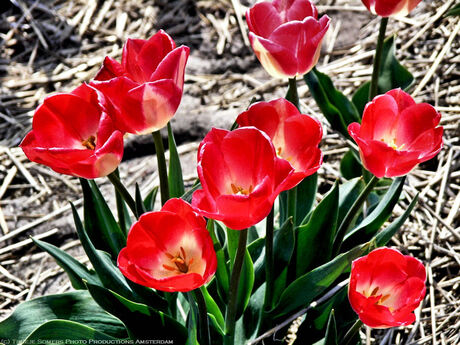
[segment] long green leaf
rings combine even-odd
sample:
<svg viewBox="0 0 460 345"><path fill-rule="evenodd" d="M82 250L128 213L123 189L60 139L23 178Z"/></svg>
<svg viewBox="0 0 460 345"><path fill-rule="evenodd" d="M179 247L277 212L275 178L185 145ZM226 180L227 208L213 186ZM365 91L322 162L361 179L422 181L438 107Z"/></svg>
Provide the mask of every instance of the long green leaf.
<svg viewBox="0 0 460 345"><path fill-rule="evenodd" d="M405 176L395 179L387 192L370 214L366 217L354 228L345 236L343 241L342 250L347 250L360 243L368 241L374 236L387 219L391 216L393 209L399 200L404 184Z"/></svg>
<svg viewBox="0 0 460 345"><path fill-rule="evenodd" d="M333 129L338 131L346 137L349 137L347 128L350 123L359 121L359 114L354 104L348 100L348 98L335 88L331 80L327 75L320 72L315 68L305 75L304 74L304 79L308 86L312 95L321 111L331 125Z"/></svg>
<svg viewBox="0 0 460 345"><path fill-rule="evenodd" d="M169 158L169 172L168 179L170 194L171 198L177 197L177 198L181 197L184 193L184 185L180 160L172 128L170 122L168 122L168 136Z"/></svg>
<svg viewBox="0 0 460 345"><path fill-rule="evenodd" d="M305 273L329 260L332 252L332 246L337 226L339 202L339 189L337 181L331 190L327 195L315 209L312 214L308 223L300 226L297 230L296 267L296 277L299 277Z"/></svg>
<svg viewBox="0 0 460 345"><path fill-rule="evenodd" d="M73 344L88 344L88 340L103 340L114 341L118 339L98 331L86 325L72 321L62 320L54 320L44 323L39 327L22 342L18 344L26 344L49 345L50 343L60 343L57 341L61 340L63 344L71 340ZM76 342L81 340L81 343Z"/></svg>
<svg viewBox="0 0 460 345"><path fill-rule="evenodd" d="M33 299L19 304L11 315L0 323L0 339L6 339L13 340L24 339L42 324L48 321L59 319L63 319L76 322L80 322L99 331L118 338L123 338L127 336L126 330L123 324L118 319L107 313L97 304L94 301L86 289L77 291L54 295L50 295Z"/></svg>
<svg viewBox="0 0 460 345"><path fill-rule="evenodd" d="M254 272L253 263L251 258L247 249L246 250L245 255L241 272L240 277L238 288L237 308L236 319L238 319L243 314L249 302L253 290L255 275L254 277Z"/></svg>
<svg viewBox="0 0 460 345"><path fill-rule="evenodd" d="M86 289L85 283L82 281L84 280L88 281L93 284L98 285L102 285L102 284L96 272L93 270L88 269L88 268L73 257L52 244L47 243L37 239L32 238L35 244L40 248L45 251L53 257L61 268L66 272L71 282L72 286L76 289Z"/></svg>
<svg viewBox="0 0 460 345"><path fill-rule="evenodd" d="M350 209L355 201L358 197L365 186L365 184L362 178L356 178L339 185L339 206L338 225L342 222L347 213Z"/></svg>
<svg viewBox="0 0 460 345"><path fill-rule="evenodd" d="M223 250L221 244L216 235L216 230L214 224L214 220L210 219L208 221L207 227L213 241L214 247L216 254L218 264L216 272L217 290L220 296L223 301L227 301L227 295L229 287L230 277L229 269L225 255Z"/></svg>
<svg viewBox="0 0 460 345"><path fill-rule="evenodd" d="M317 187L318 174L314 172L314 174L305 178L297 187L297 198L296 221L296 226L301 224L304 219L310 212L313 206L316 199Z"/></svg>
<svg viewBox="0 0 460 345"><path fill-rule="evenodd" d="M113 259L116 260L119 252L126 244L126 236L123 232L120 227L94 181L88 181L84 179L80 179L84 197L84 218L85 228L89 237L96 248L110 253Z"/></svg>
<svg viewBox="0 0 460 345"><path fill-rule="evenodd" d="M458 4L453 5L444 16L446 17L451 16L460 16L460 3L456 3Z"/></svg>
<svg viewBox="0 0 460 345"><path fill-rule="evenodd" d="M206 304L206 306L208 314L213 316L215 321L218 328L216 328L219 332L224 330L225 328L225 322L224 317L220 309L217 304L209 293L205 286L203 286L200 288L203 294Z"/></svg>
<svg viewBox="0 0 460 345"><path fill-rule="evenodd" d="M308 305L323 292L348 268L353 260L366 253L369 248L369 244L365 244L357 247L336 257L327 263L303 275L288 286L282 294L278 303L270 312L270 316L277 318L292 312L304 306Z"/></svg>
<svg viewBox="0 0 460 345"><path fill-rule="evenodd" d="M94 300L107 311L122 320L129 332L130 336L136 339L152 339L152 335L159 339L167 339L181 344L185 342L187 331L181 324L167 315L144 304L134 302L125 298L113 291L99 286L87 283L87 288Z"/></svg>

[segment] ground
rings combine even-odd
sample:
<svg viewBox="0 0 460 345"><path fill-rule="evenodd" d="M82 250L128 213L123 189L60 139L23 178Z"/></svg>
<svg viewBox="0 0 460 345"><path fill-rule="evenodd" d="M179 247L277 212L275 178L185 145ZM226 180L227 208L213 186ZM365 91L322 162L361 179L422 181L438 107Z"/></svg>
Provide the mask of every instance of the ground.
<svg viewBox="0 0 460 345"><path fill-rule="evenodd" d="M180 149L186 180L192 182L196 177L195 154L198 143L212 126L229 128L237 116L253 100L268 100L283 96L286 90L286 81L271 79L260 66L247 44L244 11L255 1L223 0L109 0L105 1L87 0L18 0L5 3L0 17L0 319L8 316L20 301L46 294L70 290L70 282L49 257L32 245L29 236L33 235L59 245L87 264L87 259L79 246L70 215L68 201L81 204L79 180L54 173L49 168L29 162L17 146L30 128L33 112L47 94L69 90L93 78L106 54L120 59L122 45L127 37L147 38L159 29L167 31L177 43L190 46L191 54L186 73L185 92L179 109L172 122ZM460 255L460 145L459 20L442 16L455 1L423 1L408 18L390 21L387 34L397 34L397 56L417 79L409 91L417 101L432 103L442 114L441 124L445 127L445 146L437 158L421 166L409 175L396 215L401 214L416 193L420 191L420 200L412 216L390 244L421 259L428 267L428 292L415 324L406 328L372 332L368 337L370 342L385 344L458 344L460 323L459 277ZM316 1L320 12L332 17L332 25L324 42L318 69L329 74L338 88L347 95L352 95L359 85L370 79L372 57L377 35L378 18L370 15L359 0ZM131 191L136 181L141 183L143 193L158 182L151 136L132 137L128 138L121 174ZM319 172L321 197L339 176L339 160L347 148L346 142L333 131L319 112L302 80L298 83L303 111L321 120L326 132L321 146L326 160ZM112 190L105 179L97 179L105 194L111 198Z"/></svg>

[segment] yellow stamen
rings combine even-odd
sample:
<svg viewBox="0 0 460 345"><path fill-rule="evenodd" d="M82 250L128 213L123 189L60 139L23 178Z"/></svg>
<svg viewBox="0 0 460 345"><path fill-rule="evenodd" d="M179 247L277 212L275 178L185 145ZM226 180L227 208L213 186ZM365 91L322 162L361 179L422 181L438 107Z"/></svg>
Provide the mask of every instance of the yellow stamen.
<svg viewBox="0 0 460 345"><path fill-rule="evenodd" d="M236 184L231 183L231 188L233 193L239 195L249 195L254 189L254 188L251 184L248 190L243 188L239 186L234 185Z"/></svg>
<svg viewBox="0 0 460 345"><path fill-rule="evenodd" d="M167 252L165 252L165 254L170 261L175 264L175 268L172 266L164 264L163 265L164 268L170 271L177 271L180 273L186 273L188 272L193 261L192 257L187 264L186 259L186 253L183 247L181 245L180 250L180 252L175 256Z"/></svg>
<svg viewBox="0 0 460 345"><path fill-rule="evenodd" d="M96 140L95 136L91 135L89 138L83 141L82 140L82 145L88 149L93 150L95 149L96 144Z"/></svg>

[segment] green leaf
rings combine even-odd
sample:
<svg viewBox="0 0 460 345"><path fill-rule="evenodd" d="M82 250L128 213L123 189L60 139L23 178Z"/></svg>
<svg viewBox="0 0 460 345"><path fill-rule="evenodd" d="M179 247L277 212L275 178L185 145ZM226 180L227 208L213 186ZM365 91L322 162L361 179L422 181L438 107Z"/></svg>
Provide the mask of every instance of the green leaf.
<svg viewBox="0 0 460 345"><path fill-rule="evenodd" d="M383 94L393 89L398 88L405 90L409 88L414 81L414 77L405 67L400 64L395 55L395 34L385 39L382 50L382 60L379 73L378 88L378 94ZM370 82L367 82L360 87L355 94L352 99L353 102L361 115L365 106L369 100L369 94Z"/></svg>
<svg viewBox="0 0 460 345"><path fill-rule="evenodd" d="M135 187L135 200L136 212L138 217L144 213L146 212L145 205L144 207L144 202L142 198L140 189L138 184L136 182Z"/></svg>
<svg viewBox="0 0 460 345"><path fill-rule="evenodd" d="M144 200L144 207L147 212L153 211L156 198L158 192L159 186L155 186L148 194Z"/></svg>
<svg viewBox="0 0 460 345"><path fill-rule="evenodd" d="M127 235L132 223L127 206L124 200L122 195L120 193L116 188L114 188L116 200L117 213L118 217L118 223L120 227L120 228L125 235ZM120 178L119 173L119 169L117 168L114 172L116 176L116 177Z"/></svg>
<svg viewBox="0 0 460 345"><path fill-rule="evenodd" d="M294 250L295 242L294 229L293 225L292 218L288 218L280 229L274 232L273 247L274 258L275 268L275 278L280 274L282 270L288 266L291 260Z"/></svg>
<svg viewBox="0 0 460 345"><path fill-rule="evenodd" d="M40 248L45 251L53 257L61 268L66 272L71 282L72 286L76 289L86 289L85 283L82 281L84 280L88 281L93 284L98 285L102 285L102 284L96 272L87 268L86 266L82 264L70 255L63 251L59 248L51 244L32 238L35 244Z"/></svg>
<svg viewBox="0 0 460 345"><path fill-rule="evenodd" d="M116 260L119 252L126 244L126 236L123 232L120 227L94 181L88 181L84 179L80 179L84 197L84 216L85 228L89 237L96 248L110 253L113 259Z"/></svg>
<svg viewBox="0 0 460 345"><path fill-rule="evenodd" d="M377 232L380 228L391 215L394 207L399 200L404 184L405 176L395 179L386 194L382 198L378 204L367 217L366 217L354 228L347 234L345 235L342 247L342 250L347 250L357 244L369 241Z"/></svg>
<svg viewBox="0 0 460 345"><path fill-rule="evenodd" d="M346 152L344 156L342 158L340 164L340 170L341 174L345 179L349 180L354 178L359 177L362 175L362 166L360 161L356 156L351 149L350 150Z"/></svg>
<svg viewBox="0 0 460 345"><path fill-rule="evenodd" d="M308 86L312 95L321 111L331 125L333 129L338 131L348 138L349 136L347 129L348 125L353 122L358 122L360 119L359 114L354 104L348 100L348 98L335 88L330 78L326 75L313 68L310 72L304 75L304 79Z"/></svg>
<svg viewBox="0 0 460 345"><path fill-rule="evenodd" d="M121 320L125 325L131 337L135 339L152 339L152 333L156 338L172 340L180 344L184 343L187 336L187 330L179 323L167 315L144 304L134 302L125 298L113 291L99 286L87 283L87 288L94 300L107 311Z"/></svg>
<svg viewBox="0 0 460 345"><path fill-rule="evenodd" d="M214 247L216 254L218 264L215 276L217 281L217 290L222 300L227 301L227 295L229 287L230 276L229 269L225 255L221 245L216 235L214 224L214 220L210 219L208 221L207 227L213 241Z"/></svg>
<svg viewBox="0 0 460 345"><path fill-rule="evenodd" d="M314 174L307 177L297 186L297 197L296 220L296 225L300 225L305 218L310 212L313 206L316 199L317 187L318 174L314 172Z"/></svg>
<svg viewBox="0 0 460 345"><path fill-rule="evenodd" d="M255 276L254 273L253 263L251 258L247 249L246 250L243 265L241 270L240 279L238 287L237 308L236 319L238 319L244 312L249 302L253 289Z"/></svg>
<svg viewBox="0 0 460 345"><path fill-rule="evenodd" d="M282 294L278 303L270 312L273 318L277 318L290 313L300 308L308 305L331 285L351 264L353 260L367 252L369 248L369 243L359 246L345 253L339 255L327 263L303 275L288 286Z"/></svg>
<svg viewBox="0 0 460 345"><path fill-rule="evenodd" d="M451 16L460 16L460 3L456 3L458 4L453 5L444 16L446 17Z"/></svg>
<svg viewBox="0 0 460 345"><path fill-rule="evenodd" d="M332 310L329 317L325 336L325 340L324 344L327 345L338 345L337 332L335 318L334 314L334 310Z"/></svg>
<svg viewBox="0 0 460 345"><path fill-rule="evenodd" d="M355 178L340 185L339 190L339 207L338 224L340 224L358 197L365 186L364 182L362 178Z"/></svg>
<svg viewBox="0 0 460 345"><path fill-rule="evenodd" d="M337 227L339 200L339 189L337 181L331 190L315 209L312 214L308 223L297 228L296 268L296 278L325 262L329 261L332 251L332 247L333 241Z"/></svg>
<svg viewBox="0 0 460 345"><path fill-rule="evenodd" d="M169 121L167 126L168 130L168 136L169 158L169 172L168 179L170 195L171 198L180 197L185 193L184 185L180 160L172 128Z"/></svg>
<svg viewBox="0 0 460 345"><path fill-rule="evenodd" d="M193 298L191 295L191 293L187 293L187 296L190 308L188 315L187 325L188 327L188 333L187 340L185 345L199 345L198 340L198 332L197 328L198 322L198 310Z"/></svg>
<svg viewBox="0 0 460 345"><path fill-rule="evenodd" d="M415 206L417 202L418 198L418 193L408 207L404 213L393 221L390 225L381 231L377 233L375 238L376 246L379 247L386 245L390 240L394 234L398 231L405 221L409 216L412 210Z"/></svg>
<svg viewBox="0 0 460 345"><path fill-rule="evenodd" d="M220 309L217 304L209 293L205 286L203 286L200 288L203 294L206 304L207 311L209 315L213 317L215 322L218 327L216 329L219 333L225 329L225 321L222 313ZM223 332L222 335L224 334Z"/></svg>
<svg viewBox="0 0 460 345"><path fill-rule="evenodd" d="M62 344L67 343L68 340L73 340L72 344L87 344L89 340L117 340L117 338L112 337L96 330L95 329L83 324L66 320L54 320L44 323L39 327L22 342L18 344L28 344L47 345L59 343L58 340L62 340ZM81 341L81 343L75 342L76 341ZM46 342L47 340L51 342Z"/></svg>
<svg viewBox="0 0 460 345"><path fill-rule="evenodd" d="M127 336L126 330L123 324L118 319L107 313L97 304L94 301L86 289L77 291L54 295L50 295L33 299L19 304L11 315L0 323L0 339L21 340L26 339L34 330L45 322L58 319L63 319L76 322L80 322L99 331L118 338L123 338Z"/></svg>
<svg viewBox="0 0 460 345"><path fill-rule="evenodd" d="M194 185L180 197L185 201L189 203L191 203L192 199L192 196L195 191L201 188L201 184L198 179L197 179Z"/></svg>
<svg viewBox="0 0 460 345"><path fill-rule="evenodd" d="M259 238L248 245L248 250L250 255L253 260L253 264L255 275L254 290L258 289L265 281L265 238Z"/></svg>

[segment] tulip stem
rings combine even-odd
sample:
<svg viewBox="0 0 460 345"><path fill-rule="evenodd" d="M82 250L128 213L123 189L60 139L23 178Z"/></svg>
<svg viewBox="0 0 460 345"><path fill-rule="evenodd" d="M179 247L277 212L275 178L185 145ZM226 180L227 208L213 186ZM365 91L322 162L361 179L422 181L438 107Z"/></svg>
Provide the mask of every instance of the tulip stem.
<svg viewBox="0 0 460 345"><path fill-rule="evenodd" d="M288 217L292 217L292 221L295 226L296 222L296 218L297 198L297 187L294 187L287 191L287 215Z"/></svg>
<svg viewBox="0 0 460 345"><path fill-rule="evenodd" d="M336 256L339 253L343 240L349 228L363 204L379 180L380 179L373 175L371 179L360 194L351 207L344 218L339 227L334 241L333 252Z"/></svg>
<svg viewBox="0 0 460 345"><path fill-rule="evenodd" d="M341 343L341 344L345 345L349 345L355 336L363 325L362 321L359 318L347 332L344 337Z"/></svg>
<svg viewBox="0 0 460 345"><path fill-rule="evenodd" d="M156 152L157 160L158 171L160 183L161 202L163 206L169 198L169 191L168 176L163 143L161 135L159 130L152 133Z"/></svg>
<svg viewBox="0 0 460 345"><path fill-rule="evenodd" d="M209 328L209 324L208 320L206 304L202 291L198 288L193 291L195 300L198 307L199 321L200 336L199 343L203 345L209 345L211 344Z"/></svg>
<svg viewBox="0 0 460 345"><path fill-rule="evenodd" d="M286 95L285 98L296 106L299 110L300 112L299 105L299 98L297 88L296 77L292 78L289 78L288 85L288 90Z"/></svg>
<svg viewBox="0 0 460 345"><path fill-rule="evenodd" d="M106 176L108 177L108 178L113 185L117 191L123 198L126 203L136 217L137 219L138 215L136 205L134 200L126 188L122 183L119 178L115 171L110 174Z"/></svg>
<svg viewBox="0 0 460 345"><path fill-rule="evenodd" d="M274 270L274 242L273 244L274 236L274 205L269 214L266 219L266 225L265 248L265 270L266 286L265 291L264 306L262 312L270 310L272 308L272 304L274 284L273 276Z"/></svg>
<svg viewBox="0 0 460 345"><path fill-rule="evenodd" d="M226 312L226 319L225 330L224 345L234 345L235 330L238 296L238 289L242 267L246 251L246 244L247 240L248 228L240 231L239 239L230 281L228 304Z"/></svg>
<svg viewBox="0 0 460 345"><path fill-rule="evenodd" d="M383 46L385 37L386 29L388 21L388 17L382 17L381 20L379 34L375 53L374 57L373 68L371 83L369 93L369 100L372 100L378 93L378 82L379 76L382 57Z"/></svg>

